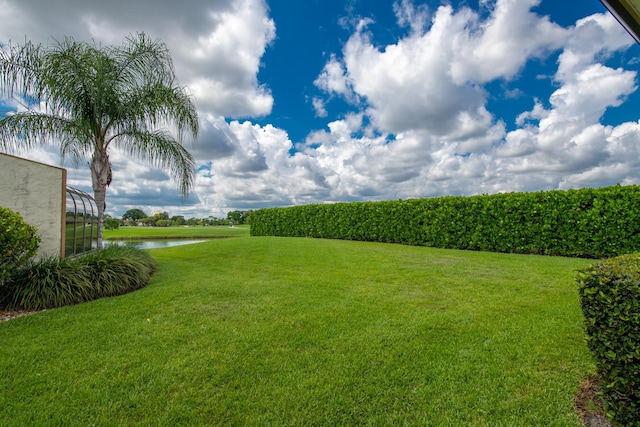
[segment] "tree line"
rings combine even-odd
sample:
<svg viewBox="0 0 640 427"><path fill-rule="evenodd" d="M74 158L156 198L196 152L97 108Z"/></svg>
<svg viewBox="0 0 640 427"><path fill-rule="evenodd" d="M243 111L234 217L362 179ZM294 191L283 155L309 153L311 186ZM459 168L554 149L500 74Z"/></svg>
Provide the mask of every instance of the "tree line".
<svg viewBox="0 0 640 427"><path fill-rule="evenodd" d="M147 215L143 210L136 208L127 211L119 218L108 216L105 220L105 229L116 229L122 226L148 226L157 227L180 226L198 226L231 225L248 224L252 210L244 211L236 210L228 212L226 218L219 218L212 216L201 218L194 217L186 218L181 215L171 216L166 212L155 213L151 215Z"/></svg>

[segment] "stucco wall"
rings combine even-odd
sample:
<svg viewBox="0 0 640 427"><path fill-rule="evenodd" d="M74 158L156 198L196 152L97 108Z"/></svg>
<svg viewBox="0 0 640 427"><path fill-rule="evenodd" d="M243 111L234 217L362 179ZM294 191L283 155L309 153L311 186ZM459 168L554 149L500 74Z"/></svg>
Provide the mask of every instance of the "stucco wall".
<svg viewBox="0 0 640 427"><path fill-rule="evenodd" d="M0 206L10 209L20 214L27 223L36 227L41 240L38 256L57 254L63 256L65 223L64 219L66 198L66 169L52 166L17 157L0 153Z"/></svg>

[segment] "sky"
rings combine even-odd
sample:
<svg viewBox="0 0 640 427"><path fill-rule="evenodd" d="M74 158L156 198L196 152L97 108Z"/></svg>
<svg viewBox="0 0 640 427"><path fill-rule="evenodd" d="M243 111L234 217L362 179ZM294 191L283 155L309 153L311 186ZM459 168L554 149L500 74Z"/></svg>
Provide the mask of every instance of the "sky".
<svg viewBox="0 0 640 427"><path fill-rule="evenodd" d="M185 2L162 0L111 1L79 0L0 0L0 44L34 42L49 45L66 37L118 46L127 35L143 32L166 43L171 52L180 84L193 96L201 124L198 140L186 146L197 161L196 187L183 202L174 181L164 172L112 150L113 181L107 192L107 214L118 217L133 207L151 214L161 212L188 217L225 217L229 211L319 203L384 200L640 184L640 94L638 87L640 48L597 0L452 0L448 1L286 0L192 0ZM68 169L68 185L91 193L88 162L77 167L61 158L54 144L17 155ZM0 115L20 107L13 100L0 100Z"/></svg>

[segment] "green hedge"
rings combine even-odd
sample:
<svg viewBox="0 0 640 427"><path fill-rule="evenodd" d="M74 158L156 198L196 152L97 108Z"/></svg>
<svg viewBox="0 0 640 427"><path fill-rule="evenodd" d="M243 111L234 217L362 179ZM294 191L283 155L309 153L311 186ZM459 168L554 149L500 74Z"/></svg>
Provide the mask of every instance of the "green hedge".
<svg viewBox="0 0 640 427"><path fill-rule="evenodd" d="M582 308L585 319L589 347L595 357L600 377L603 383L602 390L609 417L619 425L640 426L640 254L635 253L599 262L579 272L577 278Z"/></svg>
<svg viewBox="0 0 640 427"><path fill-rule="evenodd" d="M526 193L512 193L466 197L462 196L377 202L344 203L263 209L256 211L252 214L251 234L255 236L263 235L309 237L386 242L436 247L501 252L555 255L600 258L613 256L640 250L640 186L615 186L606 188Z"/></svg>
<svg viewBox="0 0 640 427"><path fill-rule="evenodd" d="M19 268L30 260L37 252L40 242L40 238L35 227L27 224L19 214L7 208L0 207L0 287L2 287Z"/></svg>

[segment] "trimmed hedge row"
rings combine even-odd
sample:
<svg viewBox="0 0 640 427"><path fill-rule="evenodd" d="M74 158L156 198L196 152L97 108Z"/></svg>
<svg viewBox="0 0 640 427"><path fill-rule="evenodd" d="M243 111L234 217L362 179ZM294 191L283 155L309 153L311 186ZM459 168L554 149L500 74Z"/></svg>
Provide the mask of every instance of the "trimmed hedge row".
<svg viewBox="0 0 640 427"><path fill-rule="evenodd" d="M601 261L578 272L577 278L582 309L586 325L588 345L595 358L602 384L602 393L606 404L608 416L619 426L640 426L640 254L635 253Z"/></svg>
<svg viewBox="0 0 640 427"><path fill-rule="evenodd" d="M502 252L600 258L613 256L640 250L640 186L618 186L596 189L558 190L529 193L512 193L466 197L458 196L378 202L356 202L263 209L253 212L251 220L251 235L259 236L309 237L384 242L445 248Z"/></svg>

